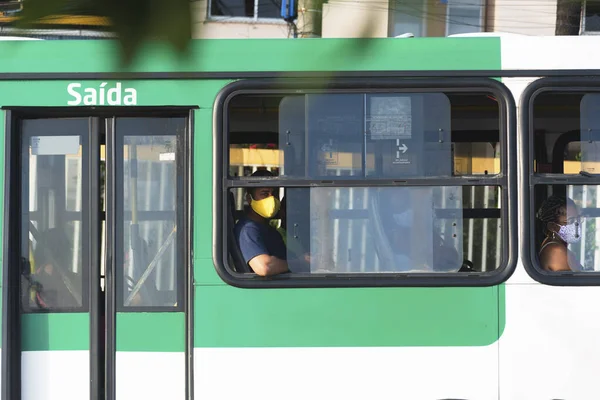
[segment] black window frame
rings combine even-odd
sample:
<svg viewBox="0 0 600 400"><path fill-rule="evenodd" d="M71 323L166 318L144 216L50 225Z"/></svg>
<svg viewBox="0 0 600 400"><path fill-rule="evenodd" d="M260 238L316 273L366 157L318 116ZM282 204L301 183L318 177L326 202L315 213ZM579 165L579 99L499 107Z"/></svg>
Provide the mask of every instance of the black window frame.
<svg viewBox="0 0 600 400"><path fill-rule="evenodd" d="M428 78L406 79L382 78L367 75L361 78L336 78L329 80L325 86L319 81L308 79L280 79L240 80L225 86L217 96L214 107L213 124L214 173L213 182L213 259L218 275L227 283L238 288L305 288L346 287L470 287L494 286L506 281L516 269L518 252L517 239L517 177L516 105L511 92L503 83L491 78ZM406 92L466 93L485 91L494 95L499 102L499 136L501 152L501 172L491 178L477 177L374 179L335 181L303 179L268 178L269 186L290 187L362 187L453 186L500 186L502 195L502 205L500 217L503 224L502 235L502 262L495 270L487 272L469 272L436 274L418 273L400 273L322 274L308 275L288 273L270 277L261 277L257 275L237 272L228 265L228 228L228 192L230 188L263 186L264 179L232 179L228 176L229 160L228 102L234 97L241 94L277 94L286 93L303 94L309 92L341 93Z"/></svg>
<svg viewBox="0 0 600 400"><path fill-rule="evenodd" d="M535 80L526 87L522 94L520 102L521 117L520 124L519 152L521 176L519 184L521 195L519 201L523 214L520 235L523 239L521 245L522 262L529 276L536 281L543 284L553 286L600 286L600 272L576 272L570 271L552 272L542 270L538 265L538 260L536 252L535 210L535 186L562 185L600 185L600 176L593 176L587 177L568 174L556 174L536 173L534 169L535 150L534 143L534 104L536 97L543 93L553 92L564 93L568 92L595 93L600 94L600 77L577 77L573 78L548 77Z"/></svg>

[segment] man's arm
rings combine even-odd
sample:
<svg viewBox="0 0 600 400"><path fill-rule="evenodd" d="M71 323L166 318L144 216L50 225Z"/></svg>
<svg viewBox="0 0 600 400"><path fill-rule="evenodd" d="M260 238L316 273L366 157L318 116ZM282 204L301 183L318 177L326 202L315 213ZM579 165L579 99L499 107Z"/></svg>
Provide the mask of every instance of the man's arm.
<svg viewBox="0 0 600 400"><path fill-rule="evenodd" d="M282 260L274 256L270 256L266 254L260 254L251 259L248 263L249 265L256 274L260 276L269 276L278 274L283 273L289 271L287 263L285 260Z"/></svg>
<svg viewBox="0 0 600 400"><path fill-rule="evenodd" d="M245 260L253 271L258 275L263 276L269 276L278 274L289 271L288 266L286 261L270 255L267 248L260 230L253 226L248 225L243 227L240 233L239 240L240 249Z"/></svg>

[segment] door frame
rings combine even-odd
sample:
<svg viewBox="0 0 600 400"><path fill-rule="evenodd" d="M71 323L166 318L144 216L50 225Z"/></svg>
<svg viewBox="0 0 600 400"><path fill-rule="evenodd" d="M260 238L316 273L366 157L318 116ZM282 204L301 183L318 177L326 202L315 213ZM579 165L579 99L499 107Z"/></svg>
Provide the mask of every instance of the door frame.
<svg viewBox="0 0 600 400"><path fill-rule="evenodd" d="M21 232L21 154L20 150L22 138L18 120L30 118L89 118L89 174L84 179L94 180L96 184L90 184L90 215L101 216L100 202L91 200L100 197L100 133L104 128L106 141L106 199L106 243L105 288L115 287L116 267L114 249L115 231L116 179L109 179L109 164L111 172L115 170L114 144L115 131L110 132L108 121L114 125L115 119L121 117L186 117L186 132L181 135L182 178L184 183L182 191L183 201L181 205L184 255L181 260L184 266L181 278L183 291L181 295L185 317L185 385L186 400L193 400L193 246L192 242L193 200L193 135L195 106L167 106L134 106L126 107L5 107L5 163L3 242L4 260L2 274L2 326L1 383L0 400L21 400L21 337L20 270L13 267L22 263L20 255L20 235L9 235L8 232ZM89 283L90 345L90 400L96 400L104 384L106 399L115 400L116 310L116 290L108 290L105 300L105 319L106 344L103 357L100 344L101 319L98 311L102 300L101 286L93 283L100 282L101 244L101 218L96 218L100 223L91 223L86 234L91 243L97 243L90 252L90 260L98 267L90 269ZM104 358L104 369L100 365L100 358Z"/></svg>

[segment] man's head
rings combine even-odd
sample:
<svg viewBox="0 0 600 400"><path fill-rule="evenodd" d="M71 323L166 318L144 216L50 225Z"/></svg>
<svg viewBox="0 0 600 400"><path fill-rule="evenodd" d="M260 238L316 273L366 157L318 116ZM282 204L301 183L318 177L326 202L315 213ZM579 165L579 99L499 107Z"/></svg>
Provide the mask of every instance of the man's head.
<svg viewBox="0 0 600 400"><path fill-rule="evenodd" d="M279 210L280 205L278 200L274 195L274 187L253 187L246 189L246 200L250 206L252 212L265 219L272 218ZM269 170L258 170L251 175L253 177L273 177L274 175Z"/></svg>

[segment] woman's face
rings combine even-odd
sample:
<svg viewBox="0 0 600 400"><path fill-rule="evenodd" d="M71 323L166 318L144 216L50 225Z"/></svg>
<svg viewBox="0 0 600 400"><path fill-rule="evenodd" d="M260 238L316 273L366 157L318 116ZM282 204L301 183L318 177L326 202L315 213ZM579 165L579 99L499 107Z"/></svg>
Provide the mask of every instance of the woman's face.
<svg viewBox="0 0 600 400"><path fill-rule="evenodd" d="M568 206L566 208L566 212L561 213L561 225L567 225L576 223L579 224L580 222L580 215L578 207L573 203L568 203ZM564 212L564 207L563 210Z"/></svg>
<svg viewBox="0 0 600 400"><path fill-rule="evenodd" d="M563 206L561 209L556 223L549 223L549 229L557 233L561 226L573 224L578 223L576 224L581 224L579 210L574 203L569 203L567 207Z"/></svg>

